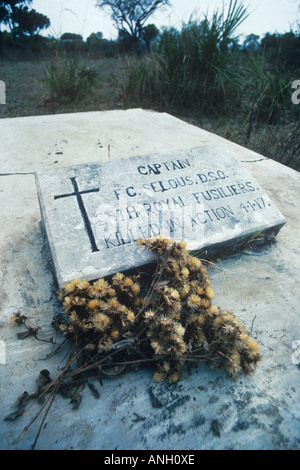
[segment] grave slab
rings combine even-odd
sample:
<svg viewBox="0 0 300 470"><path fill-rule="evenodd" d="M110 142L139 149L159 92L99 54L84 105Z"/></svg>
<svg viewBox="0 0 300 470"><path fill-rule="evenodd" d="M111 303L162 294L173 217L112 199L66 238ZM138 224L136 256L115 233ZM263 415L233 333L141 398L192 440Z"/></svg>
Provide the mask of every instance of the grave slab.
<svg viewBox="0 0 300 470"><path fill-rule="evenodd" d="M35 449L47 450L72 449L101 449L110 455L116 450L184 450L221 449L296 450L300 448L300 327L299 323L300 247L300 221L299 217L300 183L299 173L276 162L164 113L136 110L30 117L0 120L1 147L0 196L1 235L0 240L0 397L0 449L30 449L41 421L35 422L23 437L18 437L40 406L13 422L4 421L16 398L26 391L35 391L35 381L42 369L49 369L51 376L56 376L67 352L63 350L48 358L52 345L29 337L21 342L16 336L22 329L10 324L11 315L18 311L27 316L31 326L41 326L40 336L46 340L56 335L50 324L54 315L61 311L53 278L50 253L41 226L41 216L35 183L34 172L46 169L57 168L147 154L176 151L195 147L220 145L231 151L262 187L286 219L286 223L277 235L275 243L256 251L247 249L222 259L208 269L216 295L213 303L236 314L260 345L263 359L252 376L231 379L222 371L214 371L201 364L194 370L185 372L182 381L175 385L152 383L152 370L145 369L103 381L103 386L95 382L101 398L97 401L87 387L83 390L81 407L75 412L68 401L58 395L46 419ZM150 389L160 402L161 408L152 407Z"/></svg>
<svg viewBox="0 0 300 470"><path fill-rule="evenodd" d="M143 265L154 260L154 256L142 250L137 250L136 242L140 238L163 236L187 241L191 250L201 250L209 256L218 256L236 252L251 237L257 233L274 236L285 223L285 219L264 190L236 158L233 153L219 145L162 153L124 158L118 160L80 165L37 172L35 176L43 222L55 269L55 276L60 287L67 282L76 278L90 280Z"/></svg>

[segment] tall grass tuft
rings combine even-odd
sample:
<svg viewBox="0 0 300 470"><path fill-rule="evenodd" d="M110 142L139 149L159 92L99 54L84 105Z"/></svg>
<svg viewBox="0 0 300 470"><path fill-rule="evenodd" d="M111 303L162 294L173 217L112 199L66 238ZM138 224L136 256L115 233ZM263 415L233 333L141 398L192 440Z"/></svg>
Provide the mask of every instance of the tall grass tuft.
<svg viewBox="0 0 300 470"><path fill-rule="evenodd" d="M58 105L69 104L81 98L90 91L95 81L96 75L95 71L82 62L78 54L72 55L58 55L55 60L50 63L50 65L45 67L45 77L46 95L44 98L45 103L50 104L54 107Z"/></svg>
<svg viewBox="0 0 300 470"><path fill-rule="evenodd" d="M254 119L260 122L264 122L268 124L276 123L282 114L282 110L291 106L290 100L291 80L292 77L282 68L280 64L273 64L271 65L264 55L258 57L252 56L248 56L247 59L248 66L247 71L252 80L252 86L254 89L253 103L250 115L250 119Z"/></svg>
<svg viewBox="0 0 300 470"><path fill-rule="evenodd" d="M164 29L160 36L157 46L145 60L129 69L126 92L130 97L143 102L153 102L153 98L162 105L173 105L181 107L196 107L201 111L217 109L227 109L233 100L237 101L241 79L236 70L235 61L235 55L233 51L234 35L237 28L247 16L247 9L236 0L231 0L227 12L216 10L210 20L206 14L202 21L192 16L187 24L183 24L181 31L174 28Z"/></svg>

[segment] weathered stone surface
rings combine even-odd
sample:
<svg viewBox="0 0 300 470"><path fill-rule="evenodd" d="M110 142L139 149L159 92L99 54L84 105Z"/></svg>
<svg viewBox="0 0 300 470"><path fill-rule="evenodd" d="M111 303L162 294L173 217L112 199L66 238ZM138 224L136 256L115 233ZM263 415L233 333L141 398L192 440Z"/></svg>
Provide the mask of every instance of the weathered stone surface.
<svg viewBox="0 0 300 470"><path fill-rule="evenodd" d="M30 337L20 342L16 336L23 328L10 325L9 318L16 310L29 317L29 325L41 327L40 338L62 341L51 326L53 316L61 311L53 278L50 255L40 224L41 217L33 172L41 169L81 164L91 161L107 161L108 145L112 159L148 153L165 152L182 148L221 144L225 148L230 149L261 185L288 221L276 237L276 243L256 251L247 249L223 259L209 269L211 284L217 295L213 303L235 313L260 345L263 359L252 376L229 379L225 372L210 370L202 363L195 369L185 371L182 381L175 385L152 383L152 369L143 369L104 381L102 388L96 379L94 384L101 394L97 401L87 387L82 391L82 402L78 411L73 411L69 401L57 396L46 418L36 446L36 450L81 449L104 449L109 456L116 450L129 450L132 456L135 449L158 450L241 449L277 450L300 449L300 355L299 292L300 220L299 216L300 174L274 161L166 114L136 110L31 117L0 120L1 138L0 208L1 223L0 232L0 339L5 349L5 363L0 362L0 449L31 449L41 422L42 415L20 439L19 436L39 409L39 404L14 422L4 421L17 397L27 390L29 394L36 389L35 381L42 369L48 369L52 377L58 376L69 350L67 346L51 357L47 357L54 345ZM152 407L149 387L162 405L159 409Z"/></svg>
<svg viewBox="0 0 300 470"><path fill-rule="evenodd" d="M234 252L253 235L261 231L275 235L286 221L265 192L247 170L239 162L232 153L221 146L211 146L151 155L136 156L126 159L80 165L35 173L42 216L59 286L75 278L93 279L144 264L154 259L149 253L136 247L137 239L160 235L186 241L193 250L204 250L209 254Z"/></svg>

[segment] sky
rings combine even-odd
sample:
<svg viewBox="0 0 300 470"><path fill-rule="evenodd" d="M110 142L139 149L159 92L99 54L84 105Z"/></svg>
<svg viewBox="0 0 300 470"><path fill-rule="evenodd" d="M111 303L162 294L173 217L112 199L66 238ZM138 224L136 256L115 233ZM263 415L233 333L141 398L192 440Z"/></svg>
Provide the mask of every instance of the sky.
<svg viewBox="0 0 300 470"><path fill-rule="evenodd" d="M95 6L96 0L33 0L31 7L39 12L48 15L52 25L42 34L59 37L66 32L81 34L85 40L91 33L101 31L105 39L116 39L117 33L114 27L109 13ZM275 33L282 33L297 29L297 19L300 23L299 5L300 0L244 0L243 4L248 7L249 16L242 24L237 32L243 40L247 34L254 33L262 37L266 32ZM209 18L216 8L222 9L223 2L226 8L230 0L171 0L171 6L157 11L149 20L148 23L154 23L159 29L163 26L174 26L180 28L183 22L187 22L193 13L197 11L197 17L201 18L201 14L208 12Z"/></svg>

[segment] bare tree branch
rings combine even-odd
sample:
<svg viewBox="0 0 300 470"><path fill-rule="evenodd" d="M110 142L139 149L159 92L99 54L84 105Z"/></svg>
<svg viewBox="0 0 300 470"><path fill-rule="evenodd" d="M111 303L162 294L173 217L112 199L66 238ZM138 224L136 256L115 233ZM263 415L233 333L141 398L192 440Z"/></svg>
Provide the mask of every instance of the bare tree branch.
<svg viewBox="0 0 300 470"><path fill-rule="evenodd" d="M126 32L133 38L138 40L140 39L143 27L151 15L158 9L170 5L170 0L98 0L96 4L99 8L109 8L111 11L111 17L117 30L120 32Z"/></svg>

